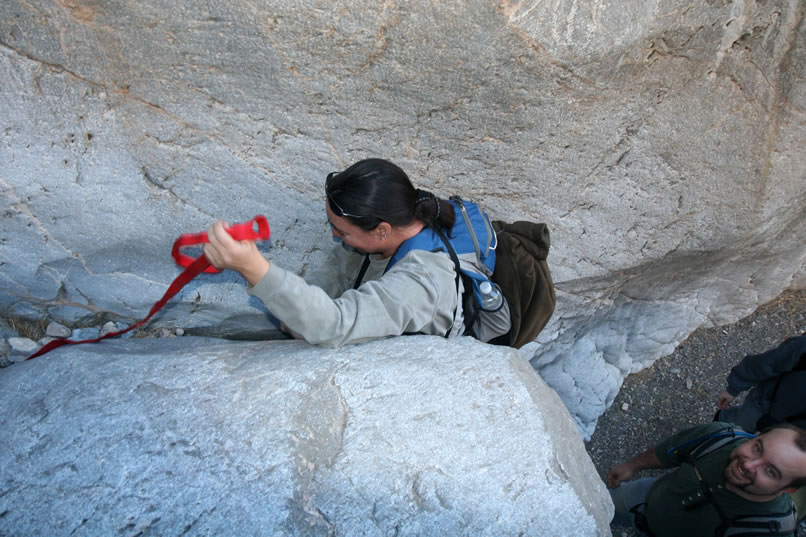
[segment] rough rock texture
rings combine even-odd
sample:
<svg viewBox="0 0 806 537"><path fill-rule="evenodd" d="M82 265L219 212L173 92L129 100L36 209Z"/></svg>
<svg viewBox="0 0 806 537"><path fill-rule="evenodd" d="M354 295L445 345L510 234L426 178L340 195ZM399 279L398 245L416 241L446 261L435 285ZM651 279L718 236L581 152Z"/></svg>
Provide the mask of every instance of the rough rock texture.
<svg viewBox="0 0 806 537"><path fill-rule="evenodd" d="M517 351L484 345L468 338L454 341L421 335L355 346L336 353L299 342L234 342L201 338L114 341L68 348L0 371L0 430L0 535L380 535L608 535L612 505L565 407Z"/></svg>
<svg viewBox="0 0 806 537"><path fill-rule="evenodd" d="M323 176L367 156L384 156L402 165L418 185L446 195L458 193L482 203L494 218L544 220L552 231L551 265L560 295L556 315L532 350L532 364L560 394L587 437L625 376L667 354L695 328L735 321L788 288L806 287L806 126L806 33L802 0L684 2L673 0L621 3L571 0L455 3L411 2L193 2L179 0L168 5L114 0L33 0L0 4L0 191L6 202L0 222L0 310L7 315L51 318L67 322L142 318L177 273L168 253L176 235L204 229L217 218L240 221L265 212L274 230L272 258L301 274L321 259L328 240L322 205ZM253 301L247 302L236 275L219 275L195 281L156 322L185 327L196 334L265 337L265 311Z"/></svg>

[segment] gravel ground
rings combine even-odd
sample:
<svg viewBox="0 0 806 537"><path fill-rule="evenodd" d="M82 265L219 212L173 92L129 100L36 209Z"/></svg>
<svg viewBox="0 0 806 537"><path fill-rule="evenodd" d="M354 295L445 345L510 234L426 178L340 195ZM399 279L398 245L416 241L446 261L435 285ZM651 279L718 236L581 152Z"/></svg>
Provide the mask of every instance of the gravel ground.
<svg viewBox="0 0 806 537"><path fill-rule="evenodd" d="M601 477L605 477L610 468L644 450L674 432L690 426L711 421L715 412L717 395L725 386L726 378L731 368L747 354L755 354L775 347L786 338L806 332L806 290L786 292L772 302L759 308L755 313L732 325L694 331L670 356L659 359L649 368L626 378L620 391L613 404L600 418L591 440L585 445ZM628 536L634 534L616 529L615 536Z"/></svg>

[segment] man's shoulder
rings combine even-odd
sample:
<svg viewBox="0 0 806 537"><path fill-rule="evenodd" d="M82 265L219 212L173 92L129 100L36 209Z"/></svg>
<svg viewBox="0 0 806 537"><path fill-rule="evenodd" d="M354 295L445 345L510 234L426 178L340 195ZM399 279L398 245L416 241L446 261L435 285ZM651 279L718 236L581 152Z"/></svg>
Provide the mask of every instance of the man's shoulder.
<svg viewBox="0 0 806 537"><path fill-rule="evenodd" d="M710 437L723 433L740 432L744 432L739 426L730 423L717 421L695 426L682 430L668 437L664 442L666 443L670 442L687 443L693 446L700 440L705 441Z"/></svg>
<svg viewBox="0 0 806 537"><path fill-rule="evenodd" d="M779 527L796 526L796 515L793 513L794 503L789 494L784 493L774 499L764 502L753 502L749 500L744 500L748 503L745 508L734 512L733 516L742 519L755 519L754 522L760 522L760 519L766 519L771 522L777 521Z"/></svg>
<svg viewBox="0 0 806 537"><path fill-rule="evenodd" d="M656 446L656 455L666 467L674 466L687 459L692 451L709 443L720 442L719 448L728 443L733 444L746 440L750 435L737 426L729 423L721 422L712 422L682 430L664 440Z"/></svg>
<svg viewBox="0 0 806 537"><path fill-rule="evenodd" d="M789 494L783 494L770 500L761 502L749 500L725 490L723 494L716 495L727 518L730 522L727 526L732 529L731 535L744 535L752 527L758 528L760 523L765 528L775 528L775 532L769 529L769 533L752 533L752 535L795 535L796 523L796 514L794 510L794 503Z"/></svg>

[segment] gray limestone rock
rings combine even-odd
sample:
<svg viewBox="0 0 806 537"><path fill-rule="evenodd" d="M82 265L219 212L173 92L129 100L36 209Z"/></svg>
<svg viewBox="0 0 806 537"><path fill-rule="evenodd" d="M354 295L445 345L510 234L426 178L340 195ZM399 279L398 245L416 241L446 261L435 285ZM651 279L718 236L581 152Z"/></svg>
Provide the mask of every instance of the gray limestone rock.
<svg viewBox="0 0 806 537"><path fill-rule="evenodd" d="M100 329L96 327L87 327L83 328L76 328L71 331L70 340L77 341L88 340L98 338L100 335Z"/></svg>
<svg viewBox="0 0 806 537"><path fill-rule="evenodd" d="M329 240L323 209L324 175L365 157L381 156L399 163L419 186L446 196L457 193L481 203L495 219L546 221L552 233L550 264L558 290L558 308L529 359L562 397L586 437L626 376L670 352L696 328L736 321L786 289L806 286L806 40L803 3L792 0L712 2L588 2L583 9L576 0L453 3L332 1L326 9L301 9L297 2L227 2L201 5L185 0L163 5L116 0L65 2L0 2L0 192L5 203L0 228L0 314L94 326L110 320L130 323L144 317L179 272L168 254L177 235L205 230L216 218L236 222L267 214L273 233L272 245L260 244L271 260L303 275L323 259ZM247 299L240 276L222 273L196 279L153 321L154 327L181 326L190 334L259 339L279 338L270 316L256 299Z"/></svg>
<svg viewBox="0 0 806 537"><path fill-rule="evenodd" d="M115 323L111 321L110 321L106 323L101 327L99 335L102 337L110 333L116 332L118 329Z"/></svg>
<svg viewBox="0 0 806 537"><path fill-rule="evenodd" d="M43 347L49 343L56 340L61 338L54 338L49 336L45 336L37 340L37 343L40 348Z"/></svg>
<svg viewBox="0 0 806 537"><path fill-rule="evenodd" d="M55 338L65 338L70 337L72 333L71 329L57 322L53 321L47 325L45 332L47 336Z"/></svg>
<svg viewBox="0 0 806 537"><path fill-rule="evenodd" d="M437 337L420 336L389 339L333 352L298 342L235 342L198 338L112 340L92 345L73 346L0 371L0 483L0 535L334 535L543 535L606 536L613 507L564 404L515 350L484 345L468 338L450 341Z"/></svg>
<svg viewBox="0 0 806 537"><path fill-rule="evenodd" d="M6 339L11 349L12 353L23 354L29 354L34 352L40 348L37 342L25 337L13 337Z"/></svg>

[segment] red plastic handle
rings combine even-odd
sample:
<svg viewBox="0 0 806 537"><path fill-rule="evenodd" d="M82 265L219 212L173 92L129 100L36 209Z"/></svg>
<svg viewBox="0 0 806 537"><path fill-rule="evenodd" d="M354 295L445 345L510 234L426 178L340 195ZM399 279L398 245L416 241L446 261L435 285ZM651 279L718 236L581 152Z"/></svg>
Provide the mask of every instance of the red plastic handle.
<svg viewBox="0 0 806 537"><path fill-rule="evenodd" d="M266 217L262 215L258 215L251 220L246 222L231 225L227 230L232 237L236 240L268 240L270 237L270 229ZM172 250L172 255L179 266L186 267L190 266L196 259L181 252L181 248L210 242L206 231L201 233L184 234L179 237L174 243ZM211 265L203 270L209 273L216 273L221 272ZM257 224L257 230L254 229Z"/></svg>

